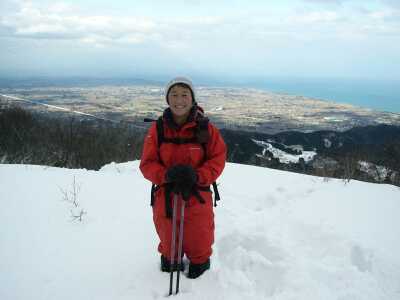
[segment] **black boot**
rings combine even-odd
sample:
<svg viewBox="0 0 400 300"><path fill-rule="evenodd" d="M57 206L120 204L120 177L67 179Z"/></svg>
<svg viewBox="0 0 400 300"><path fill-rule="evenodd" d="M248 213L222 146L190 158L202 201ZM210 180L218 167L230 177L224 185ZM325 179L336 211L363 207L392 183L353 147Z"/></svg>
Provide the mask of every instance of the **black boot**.
<svg viewBox="0 0 400 300"><path fill-rule="evenodd" d="M207 261L203 263L199 264L196 264L190 263L189 266L188 278L193 279L198 277L202 275L206 270L210 269L210 259L207 259Z"/></svg>
<svg viewBox="0 0 400 300"><path fill-rule="evenodd" d="M161 271L164 272L170 272L170 261L168 259L161 255ZM173 271L177 271L178 270L177 263L178 262L175 262L173 267ZM181 262L180 267L180 271L184 272L184 265L182 261Z"/></svg>

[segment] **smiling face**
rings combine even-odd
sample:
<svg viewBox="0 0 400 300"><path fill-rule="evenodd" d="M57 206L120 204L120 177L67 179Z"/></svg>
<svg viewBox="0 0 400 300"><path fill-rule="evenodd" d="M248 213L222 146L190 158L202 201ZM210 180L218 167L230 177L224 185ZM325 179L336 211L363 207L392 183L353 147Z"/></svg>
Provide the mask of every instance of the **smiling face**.
<svg viewBox="0 0 400 300"><path fill-rule="evenodd" d="M174 85L169 91L167 98L169 106L172 112L174 119L178 124L182 124L186 120L190 113L190 111L193 105L193 101L192 94L190 88L180 85Z"/></svg>

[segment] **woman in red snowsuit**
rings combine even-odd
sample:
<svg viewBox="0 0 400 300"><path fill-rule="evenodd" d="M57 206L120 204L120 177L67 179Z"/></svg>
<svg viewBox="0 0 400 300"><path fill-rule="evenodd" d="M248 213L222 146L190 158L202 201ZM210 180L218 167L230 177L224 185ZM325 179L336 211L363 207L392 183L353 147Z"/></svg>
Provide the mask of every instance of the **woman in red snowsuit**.
<svg viewBox="0 0 400 300"><path fill-rule="evenodd" d="M189 79L183 77L179 77L172 80L166 87L166 97L169 107L164 111L162 122L163 126L164 140L159 145L156 121L152 123L144 142L143 151L140 165L140 169L146 179L150 180L155 185L153 209L153 219L160 242L157 250L161 253L161 270L166 272L170 270L172 220L169 214L172 204L172 191L179 194L178 208L182 206L180 201L185 201L183 252L190 261L188 277L195 278L199 276L206 270L210 268L210 257L212 253L212 245L214 241L214 219L212 197L210 186L219 176L224 169L226 157L226 146L217 128L209 122L204 122L205 118L202 110L196 103L193 85ZM202 133L199 129L200 123L205 125ZM187 142L177 144L177 140L184 140Z"/></svg>

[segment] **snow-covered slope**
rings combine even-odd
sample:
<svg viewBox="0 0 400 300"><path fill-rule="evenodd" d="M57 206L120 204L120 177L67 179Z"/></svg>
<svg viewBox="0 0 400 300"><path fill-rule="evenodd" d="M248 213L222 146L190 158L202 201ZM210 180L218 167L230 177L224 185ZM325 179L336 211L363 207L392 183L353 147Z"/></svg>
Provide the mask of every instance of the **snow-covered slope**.
<svg viewBox="0 0 400 300"><path fill-rule="evenodd" d="M175 299L342 299L400 299L400 188L388 185L381 185L352 181L346 184L339 180L325 181L321 178L243 165L228 164L220 180L220 192L223 199L216 210L216 238L211 270L198 279L192 280L182 277L181 292ZM136 161L123 164L110 164L98 171L74 170L24 165L0 165L0 299L66 299L70 300L107 299L164 299L168 290L169 275L159 271L159 257L156 251L158 241L153 227L149 200L150 183L143 179ZM79 216L82 211L82 222L72 216Z"/></svg>

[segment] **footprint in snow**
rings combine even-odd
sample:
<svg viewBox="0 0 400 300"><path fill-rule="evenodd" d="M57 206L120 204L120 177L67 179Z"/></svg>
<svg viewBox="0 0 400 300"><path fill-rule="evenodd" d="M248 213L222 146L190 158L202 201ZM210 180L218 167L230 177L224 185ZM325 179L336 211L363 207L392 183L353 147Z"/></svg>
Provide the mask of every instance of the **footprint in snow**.
<svg viewBox="0 0 400 300"><path fill-rule="evenodd" d="M279 193L285 193L286 191L287 190L283 187L280 186L276 188L276 191Z"/></svg>
<svg viewBox="0 0 400 300"><path fill-rule="evenodd" d="M258 234L251 236L240 234L236 233L224 236L218 242L218 252L220 259L220 270L223 280L228 280L227 284L238 288L238 291L251 291L257 294L261 293L269 297L279 292L282 288L284 284L285 270L284 259L285 255L283 250L273 245L264 235Z"/></svg>
<svg viewBox="0 0 400 300"><path fill-rule="evenodd" d="M372 261L371 263L372 254L365 250L359 246L358 247L357 245L352 247L350 256L352 264L357 267L357 268L360 272L364 272L371 271L372 269Z"/></svg>

